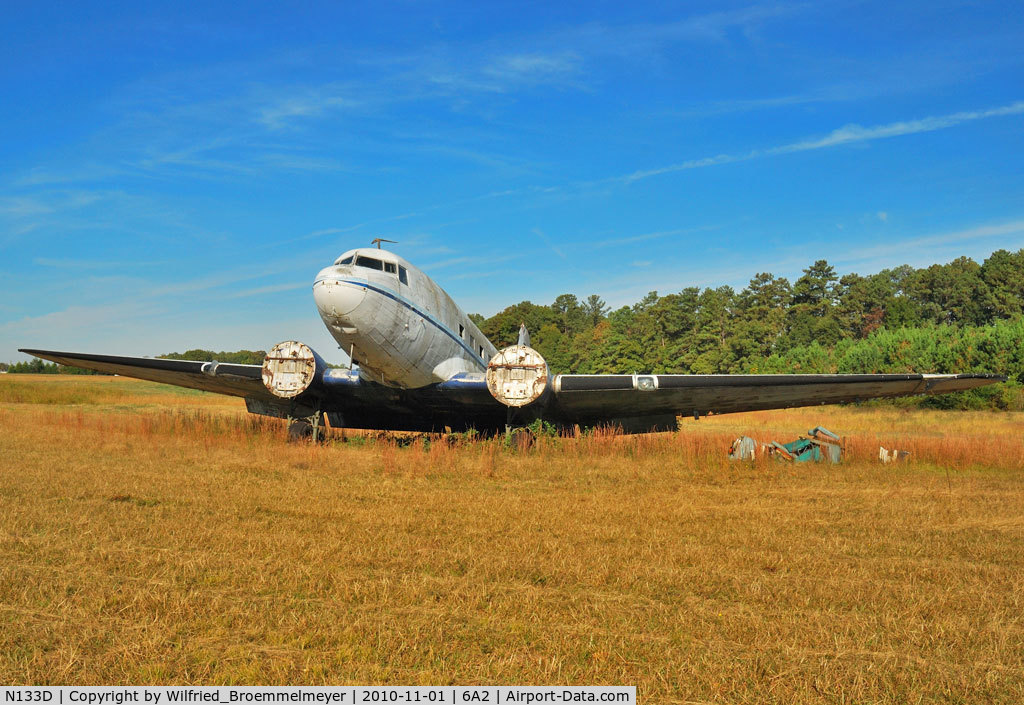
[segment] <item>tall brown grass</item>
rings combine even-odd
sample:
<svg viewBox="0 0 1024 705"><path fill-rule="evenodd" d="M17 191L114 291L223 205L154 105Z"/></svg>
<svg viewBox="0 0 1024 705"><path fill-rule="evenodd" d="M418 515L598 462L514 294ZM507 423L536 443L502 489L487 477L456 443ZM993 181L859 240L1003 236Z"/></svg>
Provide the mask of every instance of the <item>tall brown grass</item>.
<svg viewBox="0 0 1024 705"><path fill-rule="evenodd" d="M288 444L281 421L246 416L240 402L122 380L77 388L75 401L62 402L58 388L0 389L0 681L6 683L634 683L643 702L1020 702L1024 697L1024 484L1020 414L965 414L834 407L718 417L685 422L680 433L625 437L606 430L570 438L542 438L528 451L509 450L500 439L466 442L426 436L334 432L326 445ZM728 462L724 454L735 435L788 441L819 423L848 436L849 460L842 465ZM878 444L912 451L907 463L882 467L876 459Z"/></svg>

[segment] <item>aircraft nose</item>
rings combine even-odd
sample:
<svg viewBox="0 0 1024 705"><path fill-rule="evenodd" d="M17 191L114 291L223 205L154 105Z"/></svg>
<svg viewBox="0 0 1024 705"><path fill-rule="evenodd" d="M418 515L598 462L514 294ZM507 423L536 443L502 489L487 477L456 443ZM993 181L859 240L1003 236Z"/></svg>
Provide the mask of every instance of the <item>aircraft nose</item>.
<svg viewBox="0 0 1024 705"><path fill-rule="evenodd" d="M365 287L334 279L327 278L318 280L314 287L314 299L319 310L325 317L338 318L348 316L358 308L365 298Z"/></svg>

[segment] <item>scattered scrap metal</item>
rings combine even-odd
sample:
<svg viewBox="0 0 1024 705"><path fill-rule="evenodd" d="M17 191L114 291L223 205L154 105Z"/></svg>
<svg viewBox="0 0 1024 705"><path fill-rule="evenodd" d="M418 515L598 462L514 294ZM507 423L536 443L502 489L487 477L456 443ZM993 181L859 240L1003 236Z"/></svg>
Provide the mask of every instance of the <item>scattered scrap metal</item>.
<svg viewBox="0 0 1024 705"><path fill-rule="evenodd" d="M880 446L879 449L879 460L884 464L903 461L910 455L909 451L893 449L892 451Z"/></svg>
<svg viewBox="0 0 1024 705"><path fill-rule="evenodd" d="M783 444L774 441L760 445L760 452L782 461L795 462L819 461L826 460L832 463L840 463L846 448L845 439L821 426L817 426L796 440ZM741 436L733 442L729 454L730 460L755 460L758 450L758 443L749 437Z"/></svg>

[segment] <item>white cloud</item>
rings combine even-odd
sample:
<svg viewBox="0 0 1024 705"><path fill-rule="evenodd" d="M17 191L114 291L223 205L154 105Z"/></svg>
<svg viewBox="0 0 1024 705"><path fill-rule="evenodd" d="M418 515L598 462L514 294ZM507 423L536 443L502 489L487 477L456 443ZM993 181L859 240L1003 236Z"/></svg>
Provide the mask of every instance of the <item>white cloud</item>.
<svg viewBox="0 0 1024 705"><path fill-rule="evenodd" d="M240 291L226 296L223 298L232 299L243 298L265 294L278 293L308 288L311 286L307 281L302 283L297 283L274 285L253 288Z"/></svg>
<svg viewBox="0 0 1024 705"><path fill-rule="evenodd" d="M160 265L161 261L128 261L106 260L93 260L49 258L40 257L32 260L37 265L54 268L83 270L84 269L99 269L130 268Z"/></svg>
<svg viewBox="0 0 1024 705"><path fill-rule="evenodd" d="M934 116L916 120L898 122L874 127L863 127L854 123L838 129L821 138L806 140L768 150L769 154L780 154L818 149L853 143L933 131L950 128L967 122L990 118L1024 113L1024 101L1018 101L1009 105L984 111L966 111L943 116Z"/></svg>
<svg viewBox="0 0 1024 705"><path fill-rule="evenodd" d="M963 255L965 247L970 243L985 240L993 240L992 248L1001 245L1011 247L1024 245L1024 220L1017 220L1004 223L983 225L942 233L933 234L904 240L887 242L876 246L849 248L834 257L835 263L855 264L868 269L890 267L897 263L907 262L916 266L931 264L940 259L936 250L937 247L955 245L957 253ZM1016 242L1006 242L1007 238L1017 238Z"/></svg>
<svg viewBox="0 0 1024 705"><path fill-rule="evenodd" d="M753 150L744 154L724 154L692 160L653 169L637 171L618 179L627 183L663 174L767 157L834 147L849 144L947 129L969 122L1024 113L1024 101L1018 101L1008 105L983 111L968 111L871 127L852 124L835 130L823 137L809 138L770 148Z"/></svg>
<svg viewBox="0 0 1024 705"><path fill-rule="evenodd" d="M576 73L579 67L579 59L570 53L552 54L533 53L509 55L498 57L482 71L487 76L505 82L525 83L548 82L558 80Z"/></svg>

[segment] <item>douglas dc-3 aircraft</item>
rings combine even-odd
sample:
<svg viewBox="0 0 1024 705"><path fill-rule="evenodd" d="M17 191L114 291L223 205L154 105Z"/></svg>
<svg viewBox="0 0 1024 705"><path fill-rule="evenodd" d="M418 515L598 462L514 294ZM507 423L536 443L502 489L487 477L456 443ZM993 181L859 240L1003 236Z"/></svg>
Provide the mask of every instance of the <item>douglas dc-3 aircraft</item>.
<svg viewBox="0 0 1024 705"><path fill-rule="evenodd" d="M274 345L261 365L185 361L23 349L24 353L68 365L245 398L249 412L288 419L292 436L318 434L325 416L332 427L416 431L468 430L495 431L541 419L563 428L609 425L630 433L677 429L677 417L847 402L883 397L947 393L1006 380L1003 376L970 374L737 375L551 374L542 356L532 348L524 325L517 344L498 350L440 286L406 260L379 247L351 249L318 273L313 284L313 298L326 327L354 362L348 369L331 368L309 346L293 340Z"/></svg>

